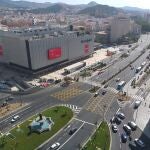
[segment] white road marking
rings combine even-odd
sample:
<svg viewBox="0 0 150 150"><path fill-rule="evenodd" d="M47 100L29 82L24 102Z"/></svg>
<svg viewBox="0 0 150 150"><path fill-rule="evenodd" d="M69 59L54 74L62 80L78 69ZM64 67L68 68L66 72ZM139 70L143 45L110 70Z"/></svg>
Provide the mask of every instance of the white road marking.
<svg viewBox="0 0 150 150"><path fill-rule="evenodd" d="M88 122L87 122L83 120L77 119L79 118L74 118L74 119L87 124L91 125L96 126L95 124Z"/></svg>
<svg viewBox="0 0 150 150"><path fill-rule="evenodd" d="M1 121L0 122L0 123L4 122L8 122L6 121L8 120L14 116L32 107L30 106L26 108L19 111L5 119Z"/></svg>
<svg viewBox="0 0 150 150"><path fill-rule="evenodd" d="M69 139L65 141L57 150L60 150L67 142L71 140L71 137L72 139L74 135L75 136L79 130L83 127L85 123L84 123L79 127L81 128L77 128L79 129L69 138L67 138Z"/></svg>

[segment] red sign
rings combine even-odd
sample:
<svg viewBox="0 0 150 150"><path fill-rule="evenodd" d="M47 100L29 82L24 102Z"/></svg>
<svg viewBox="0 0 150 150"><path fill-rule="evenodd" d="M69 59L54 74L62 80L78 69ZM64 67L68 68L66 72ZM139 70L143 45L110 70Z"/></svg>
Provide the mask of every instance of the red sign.
<svg viewBox="0 0 150 150"><path fill-rule="evenodd" d="M48 59L55 59L61 57L62 54L61 49L62 48L55 48L48 50Z"/></svg>
<svg viewBox="0 0 150 150"><path fill-rule="evenodd" d="M86 44L84 44L84 52L87 53L89 52L89 46L86 42Z"/></svg>
<svg viewBox="0 0 150 150"><path fill-rule="evenodd" d="M3 49L1 45L0 46L0 56L3 55Z"/></svg>

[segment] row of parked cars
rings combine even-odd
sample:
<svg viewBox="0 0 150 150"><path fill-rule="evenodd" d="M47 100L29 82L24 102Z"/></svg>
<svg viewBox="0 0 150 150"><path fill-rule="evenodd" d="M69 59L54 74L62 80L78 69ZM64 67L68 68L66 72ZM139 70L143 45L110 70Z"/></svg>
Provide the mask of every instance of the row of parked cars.
<svg viewBox="0 0 150 150"><path fill-rule="evenodd" d="M122 143L126 143L128 139L128 135L130 140L131 140L131 136L130 136L132 131L135 131L137 128L137 126L135 122L131 121L127 122L129 123L123 125L123 128L125 132L121 134L121 137L120 135ZM116 124L115 126L115 123L118 124L121 124L122 120L125 119L125 115L122 113L120 112L116 114L110 121L112 124L112 130L115 134L118 130L118 128ZM134 142L138 147L143 148L145 147L145 145L143 141L139 139L135 139Z"/></svg>

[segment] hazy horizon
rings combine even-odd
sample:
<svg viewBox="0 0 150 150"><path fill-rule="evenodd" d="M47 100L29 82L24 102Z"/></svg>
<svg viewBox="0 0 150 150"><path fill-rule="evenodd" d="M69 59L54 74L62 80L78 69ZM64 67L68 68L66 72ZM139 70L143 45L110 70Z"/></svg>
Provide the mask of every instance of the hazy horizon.
<svg viewBox="0 0 150 150"><path fill-rule="evenodd" d="M150 9L150 0L143 0L145 1L137 0L114 0L116 1L112 0L104 0L106 1L100 0L94 0L96 2L100 4L110 5L111 6L118 7L122 7L126 6L135 7L146 9ZM69 4L86 4L92 1L92 0L83 0L85 1L78 0L74 1L70 0L24 0L22 1L38 2L53 2L51 3L61 2ZM13 0L16 1L20 1L18 0Z"/></svg>

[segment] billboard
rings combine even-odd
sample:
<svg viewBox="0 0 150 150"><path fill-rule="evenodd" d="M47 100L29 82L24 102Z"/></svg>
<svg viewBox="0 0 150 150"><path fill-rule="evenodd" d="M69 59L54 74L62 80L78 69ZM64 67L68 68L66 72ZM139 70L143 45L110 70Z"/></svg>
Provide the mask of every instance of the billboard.
<svg viewBox="0 0 150 150"><path fill-rule="evenodd" d="M84 53L88 53L89 51L89 45L90 44L86 43L84 45Z"/></svg>
<svg viewBox="0 0 150 150"><path fill-rule="evenodd" d="M54 48L49 50L48 51L48 59L55 59L61 57L62 53L61 48Z"/></svg>
<svg viewBox="0 0 150 150"><path fill-rule="evenodd" d="M3 54L3 49L1 45L0 46L0 56L4 55Z"/></svg>

